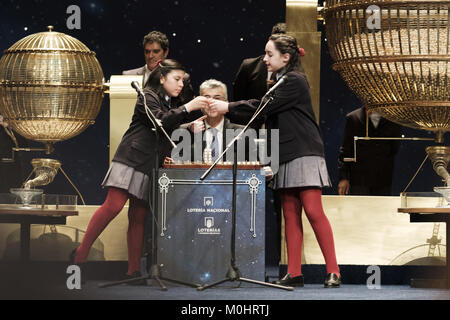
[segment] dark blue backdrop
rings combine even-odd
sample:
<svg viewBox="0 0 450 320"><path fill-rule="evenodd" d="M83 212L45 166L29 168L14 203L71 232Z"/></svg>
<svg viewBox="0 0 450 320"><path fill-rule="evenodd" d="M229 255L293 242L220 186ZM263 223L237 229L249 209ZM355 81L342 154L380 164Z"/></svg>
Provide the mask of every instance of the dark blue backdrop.
<svg viewBox="0 0 450 320"><path fill-rule="evenodd" d="M226 83L231 93L231 83L243 58L258 56L263 52L265 43L273 25L285 19L285 0L230 0L223 2L208 0L185 0L155 1L151 0L117 1L96 0L68 1L32 0L26 1L2 0L0 4L0 49L4 50L25 36L47 30L46 25L54 25L56 31L66 33L80 40L96 53L107 80L113 75L121 74L122 70L134 68L144 65L141 43L144 35L152 30L159 30L167 34L171 43L170 57L178 60L186 66L196 89L202 81L214 77ZM108 167L109 144L109 98L106 94L104 102L95 124L74 139L57 144L51 157L62 161L63 168L80 190L88 204L101 204L106 194L99 186ZM332 64L323 31L322 42L321 85L321 102L320 125L323 133L327 163L334 187L324 190L324 194L337 194L337 156L344 125L345 114L359 107L361 103L352 93L337 73L331 69ZM423 142L403 142L398 155L393 187L393 195L401 192L413 175L425 156L425 147L431 143ZM427 191L440 182L428 161L409 190L414 191ZM67 30L66 21L69 16L66 12L68 5L77 4L81 9L81 30ZM46 188L46 193L57 193L74 194L73 189L63 176L59 173L54 182ZM433 137L430 133L405 128L405 136L420 136ZM28 165L25 173L31 172L30 158L45 157L42 153L24 154ZM324 31L323 25L319 22L319 30Z"/></svg>

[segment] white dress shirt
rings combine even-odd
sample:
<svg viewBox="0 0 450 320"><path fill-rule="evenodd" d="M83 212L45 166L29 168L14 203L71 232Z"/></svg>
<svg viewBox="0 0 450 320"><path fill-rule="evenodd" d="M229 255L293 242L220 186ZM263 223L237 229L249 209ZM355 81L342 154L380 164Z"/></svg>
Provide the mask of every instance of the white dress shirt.
<svg viewBox="0 0 450 320"><path fill-rule="evenodd" d="M369 116L372 123L375 128L377 128L379 124L381 117L381 115L377 113L374 112L369 115Z"/></svg>
<svg viewBox="0 0 450 320"><path fill-rule="evenodd" d="M145 68L143 82L142 87L144 87L148 80L151 73L151 72L148 68L147 64L146 63Z"/></svg>

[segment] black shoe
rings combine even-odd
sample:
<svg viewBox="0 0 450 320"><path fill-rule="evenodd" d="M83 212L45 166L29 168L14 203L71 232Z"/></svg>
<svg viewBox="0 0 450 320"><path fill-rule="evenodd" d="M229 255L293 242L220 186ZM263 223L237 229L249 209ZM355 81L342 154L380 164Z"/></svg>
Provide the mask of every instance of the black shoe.
<svg viewBox="0 0 450 320"><path fill-rule="evenodd" d="M81 280L81 284L85 284L86 282L87 277L86 276L86 267L85 263L81 263L77 264L73 261L75 261L76 252L78 247L74 248L69 255L69 265L76 265L80 268Z"/></svg>
<svg viewBox="0 0 450 320"><path fill-rule="evenodd" d="M304 279L303 275L300 275L296 277L291 277L291 276L288 272L282 279L275 281L272 283L279 285L288 286L299 287L303 287L304 285Z"/></svg>
<svg viewBox="0 0 450 320"><path fill-rule="evenodd" d="M327 288L339 288L341 284L341 279L340 275L339 277L334 273L329 273L326 278L325 280L324 287Z"/></svg>
<svg viewBox="0 0 450 320"><path fill-rule="evenodd" d="M76 252L78 247L74 249L73 249L69 255L69 265L75 265L74 260L75 262L75 258Z"/></svg>
<svg viewBox="0 0 450 320"><path fill-rule="evenodd" d="M140 279L126 283L127 285L140 286L147 286L147 282L146 279ZM143 277L139 271L135 271L130 275L126 274L125 276L125 280L130 280L136 278L141 278Z"/></svg>

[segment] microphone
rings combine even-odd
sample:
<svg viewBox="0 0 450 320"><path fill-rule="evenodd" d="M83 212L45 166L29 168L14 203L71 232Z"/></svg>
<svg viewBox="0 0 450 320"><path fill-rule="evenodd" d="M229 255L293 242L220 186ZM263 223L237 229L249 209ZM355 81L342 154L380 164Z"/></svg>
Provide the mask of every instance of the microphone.
<svg viewBox="0 0 450 320"><path fill-rule="evenodd" d="M282 84L287 81L288 76L286 75L285 75L281 77L274 86L270 88L270 90L264 95L266 96L272 94L275 90L277 88Z"/></svg>
<svg viewBox="0 0 450 320"><path fill-rule="evenodd" d="M143 92L141 88L140 87L139 83L137 81L133 81L132 80L131 85L137 92L139 94L143 95Z"/></svg>

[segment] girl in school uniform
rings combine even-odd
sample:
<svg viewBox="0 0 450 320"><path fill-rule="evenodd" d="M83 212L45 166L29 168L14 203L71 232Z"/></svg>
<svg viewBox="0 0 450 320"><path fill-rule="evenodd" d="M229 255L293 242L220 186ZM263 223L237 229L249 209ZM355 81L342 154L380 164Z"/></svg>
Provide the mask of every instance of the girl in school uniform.
<svg viewBox="0 0 450 320"><path fill-rule="evenodd" d="M285 232L287 244L288 260L288 266L287 275L274 283L291 286L304 286L304 280L301 268L301 263L303 236L303 229L301 217L303 208L313 229L325 259L327 272L324 286L328 288L339 287L341 283L340 270L337 263L333 235L330 224L323 210L321 198L323 187L331 186L324 157L324 149L320 131L312 107L308 82L301 66L300 57L302 53L294 37L284 34L273 34L266 43L264 60L268 71L274 73L276 81L286 75L286 81L275 89L273 101L270 102L263 113L266 129L279 129L279 160L280 166L275 178L274 185L277 190L281 200L285 222ZM232 122L244 124L251 118L260 102L256 100L240 101L230 103L215 100L209 104L211 109L224 113Z"/></svg>
<svg viewBox="0 0 450 320"><path fill-rule="evenodd" d="M128 278L140 277L140 262L146 216L149 206L149 200L151 175L155 160L154 154L158 149L160 166L166 156L170 156L171 146L161 133L158 147L155 134L152 130L154 126L146 113L142 96L140 95L137 101L131 123L120 143L102 185L109 188L105 203L95 212L90 221L82 242L71 254L72 263L79 264L86 262L92 244L123 208L126 202L130 199L128 214L129 224L127 236L128 254ZM148 85L144 90L147 104L157 119L161 120L163 127L169 134L183 123L192 121L201 115L200 109L208 106L207 97L198 97L185 104L180 106L178 101L179 95L183 88L183 80L185 73L184 67L175 60L165 59L151 74L148 81Z"/></svg>

